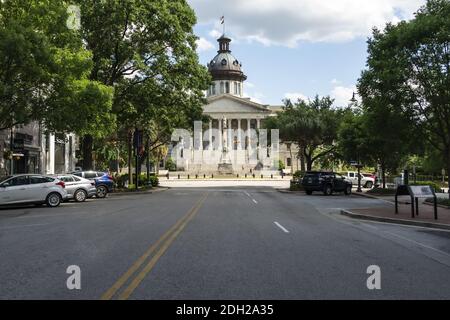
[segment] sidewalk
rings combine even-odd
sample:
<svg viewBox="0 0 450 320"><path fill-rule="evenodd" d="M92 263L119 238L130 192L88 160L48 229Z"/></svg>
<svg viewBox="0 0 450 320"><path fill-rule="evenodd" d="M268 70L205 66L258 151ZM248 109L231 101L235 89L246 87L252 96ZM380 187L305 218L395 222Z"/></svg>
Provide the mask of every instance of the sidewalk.
<svg viewBox="0 0 450 320"><path fill-rule="evenodd" d="M344 210L341 211L342 214L353 218L360 219L403 224L425 227L437 228L450 230L450 210L442 207L438 207L438 220L434 220L434 210L433 206L426 205L421 202L419 204L419 215L412 218L411 213L411 205L403 203L399 204L399 213L395 215L395 209L394 205L386 207L379 207ZM386 198L381 200L387 200Z"/></svg>

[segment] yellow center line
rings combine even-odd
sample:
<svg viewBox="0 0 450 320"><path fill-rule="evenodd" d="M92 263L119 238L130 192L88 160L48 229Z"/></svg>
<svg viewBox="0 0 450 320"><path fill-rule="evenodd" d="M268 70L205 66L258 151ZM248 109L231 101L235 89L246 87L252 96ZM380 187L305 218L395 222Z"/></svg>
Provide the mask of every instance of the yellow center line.
<svg viewBox="0 0 450 320"><path fill-rule="evenodd" d="M208 194L205 194L188 213L184 216L152 245L109 289L101 296L101 300L111 300L114 296L121 288L155 251L163 244L164 250L159 250L153 259L148 263L150 264L154 261L153 265L147 273L150 272L153 267L174 240L198 211L206 199ZM129 289L131 284L120 297L121 298L128 289L129 294L128 293L127 298L131 293L143 279L143 277L131 291ZM176 234L175 238L172 234ZM141 276L142 272L137 276ZM164 243L168 238L170 239ZM155 257L158 257L156 261Z"/></svg>

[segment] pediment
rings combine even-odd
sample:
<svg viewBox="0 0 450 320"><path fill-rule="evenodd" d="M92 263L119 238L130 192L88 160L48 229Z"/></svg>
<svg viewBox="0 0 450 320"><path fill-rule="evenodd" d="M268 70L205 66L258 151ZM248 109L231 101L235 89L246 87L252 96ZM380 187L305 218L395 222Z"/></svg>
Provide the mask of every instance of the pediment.
<svg viewBox="0 0 450 320"><path fill-rule="evenodd" d="M253 102L248 99L236 97L231 95L224 94L216 97L209 98L208 101L209 103L203 107L205 113L209 114L218 113L259 113L268 114L272 112L267 106Z"/></svg>

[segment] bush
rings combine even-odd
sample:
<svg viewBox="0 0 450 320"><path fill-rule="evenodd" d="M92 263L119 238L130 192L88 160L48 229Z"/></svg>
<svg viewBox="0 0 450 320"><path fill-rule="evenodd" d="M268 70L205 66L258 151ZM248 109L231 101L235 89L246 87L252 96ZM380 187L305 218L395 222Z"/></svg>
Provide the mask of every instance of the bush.
<svg viewBox="0 0 450 320"><path fill-rule="evenodd" d="M290 183L290 191L304 191L304 189L302 185L301 180L291 180Z"/></svg>
<svg viewBox="0 0 450 320"><path fill-rule="evenodd" d="M443 205L449 207L450 207L450 199L446 198L437 198L437 202L439 205ZM432 198L428 198L427 197L426 202L430 203L434 203L434 199Z"/></svg>
<svg viewBox="0 0 450 320"><path fill-rule="evenodd" d="M279 170L282 170L286 169L284 162L281 160L279 160L278 167Z"/></svg>
<svg viewBox="0 0 450 320"><path fill-rule="evenodd" d="M158 177L154 175L150 175L150 178L148 182L146 173L139 175L139 187L151 185L152 187L156 187L159 186L159 179ZM117 187L120 188L125 188L125 184L129 179L129 175L127 174L123 174L125 175L118 176L117 179ZM136 175L134 174L132 175L133 179L133 182L137 181L136 180ZM131 184L127 187L130 188ZM133 185L135 189L135 184L133 184Z"/></svg>
<svg viewBox="0 0 450 320"><path fill-rule="evenodd" d="M396 193L396 189L388 189L378 188L374 188L366 192L369 194L382 195L395 195Z"/></svg>
<svg viewBox="0 0 450 320"><path fill-rule="evenodd" d="M165 169L169 171L173 171L172 172L177 170L177 168L175 162L171 159L173 158L168 158L166 161L165 165Z"/></svg>

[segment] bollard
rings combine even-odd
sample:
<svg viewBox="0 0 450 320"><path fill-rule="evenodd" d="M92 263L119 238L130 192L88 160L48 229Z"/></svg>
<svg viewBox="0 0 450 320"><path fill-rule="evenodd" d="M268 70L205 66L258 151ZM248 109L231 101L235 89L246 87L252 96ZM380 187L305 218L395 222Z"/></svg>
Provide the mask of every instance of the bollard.
<svg viewBox="0 0 450 320"><path fill-rule="evenodd" d="M214 179L214 174L213 175L212 173L211 178Z"/></svg>
<svg viewBox="0 0 450 320"><path fill-rule="evenodd" d="M261 174L261 179L263 179L263 174Z"/></svg>
<svg viewBox="0 0 450 320"><path fill-rule="evenodd" d="M198 179L198 174L197 175L196 173L195 178Z"/></svg>
<svg viewBox="0 0 450 320"><path fill-rule="evenodd" d="M187 179L190 179L190 175L189 176L188 174Z"/></svg>
<svg viewBox="0 0 450 320"><path fill-rule="evenodd" d="M247 174L245 174L245 178L247 178Z"/></svg>
<svg viewBox="0 0 450 320"><path fill-rule="evenodd" d="M237 178L239 178L239 174L237 174Z"/></svg>
<svg viewBox="0 0 450 320"><path fill-rule="evenodd" d="M254 179L256 177L254 173L253 176Z"/></svg>
<svg viewBox="0 0 450 320"><path fill-rule="evenodd" d="M206 179L206 174L204 174L204 179Z"/></svg>
<svg viewBox="0 0 450 320"><path fill-rule="evenodd" d="M180 179L180 174L178 174L178 179Z"/></svg>
<svg viewBox="0 0 450 320"><path fill-rule="evenodd" d="M169 173L167 173L167 180L171 179L170 178Z"/></svg>
<svg viewBox="0 0 450 320"><path fill-rule="evenodd" d="M271 179L273 179L274 178L272 173L271 175Z"/></svg>

